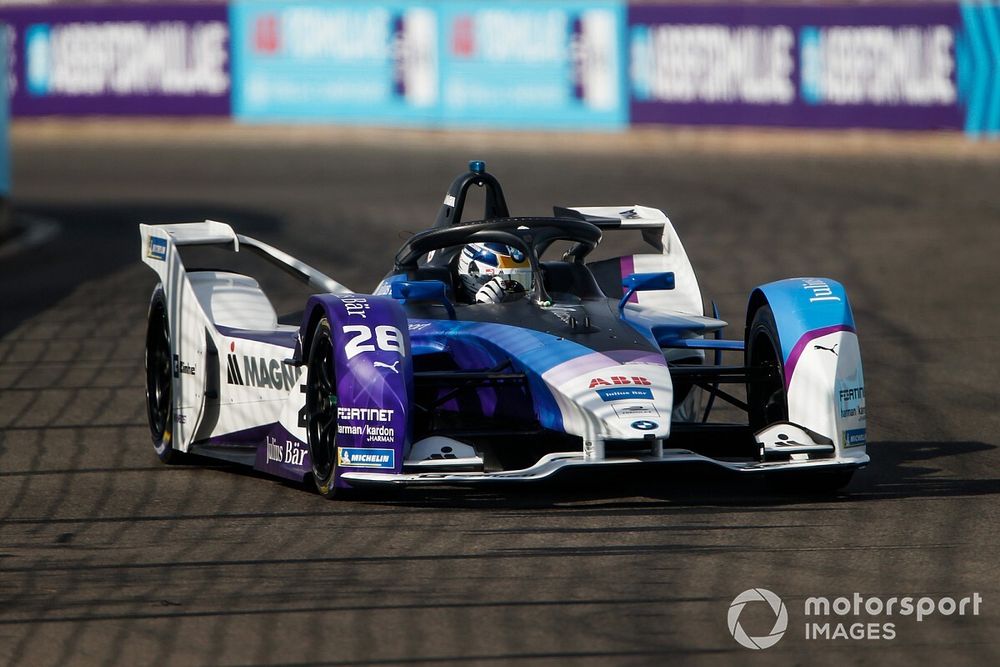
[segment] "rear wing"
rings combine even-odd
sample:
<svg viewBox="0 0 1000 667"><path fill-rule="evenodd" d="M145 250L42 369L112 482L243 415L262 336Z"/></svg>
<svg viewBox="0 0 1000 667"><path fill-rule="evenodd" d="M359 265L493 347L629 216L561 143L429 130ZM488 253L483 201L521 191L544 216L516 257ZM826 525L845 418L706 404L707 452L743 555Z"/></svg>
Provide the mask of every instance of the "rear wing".
<svg viewBox="0 0 1000 667"><path fill-rule="evenodd" d="M208 246L231 246L232 252L240 252L242 248L248 249L298 280L323 293L347 294L352 292L348 288L311 266L261 241L236 233L229 224L208 220L202 222L149 225L139 224L142 247L142 258L164 281L169 257L174 247L203 245Z"/></svg>
<svg viewBox="0 0 1000 667"><path fill-rule="evenodd" d="M658 209L635 205L631 206L609 207L554 207L554 214L558 217L574 218L588 222L604 230L641 230L643 239L658 251L663 252L665 227L672 227L666 215Z"/></svg>
<svg viewBox="0 0 1000 667"><path fill-rule="evenodd" d="M657 310L704 316L702 297L692 265L669 218L659 209L637 205L592 207L554 207L555 216L579 219L590 223L604 230L639 230L646 243L658 253L628 255L588 264L606 295L617 297L624 296L621 280L632 273L673 272L675 276L675 289L667 291L652 291L633 294L628 301Z"/></svg>

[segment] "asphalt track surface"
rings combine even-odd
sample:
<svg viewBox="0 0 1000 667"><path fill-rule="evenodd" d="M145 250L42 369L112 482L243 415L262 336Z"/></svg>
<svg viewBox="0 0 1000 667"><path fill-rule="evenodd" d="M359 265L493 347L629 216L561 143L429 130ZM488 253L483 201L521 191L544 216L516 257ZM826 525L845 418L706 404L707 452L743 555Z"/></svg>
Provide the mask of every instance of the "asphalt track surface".
<svg viewBox="0 0 1000 667"><path fill-rule="evenodd" d="M0 259L0 663L17 665L254 664L733 664L996 664L1000 662L998 557L1000 513L1000 418L998 414L1000 161L984 160L685 152L634 155L611 150L504 147L501 142L393 147L390 142L251 143L27 141L14 142L19 214L59 222L61 233L45 245ZM231 466L169 467L158 464L150 446L144 409L142 358L144 318L155 275L140 263L136 223L218 218L307 260L357 290L371 289L387 267L403 233L430 225L449 181L471 157L482 157L504 184L513 213L545 213L551 204L643 203L664 208L675 222L700 275L704 295L716 299L738 338L747 292L756 284L786 276L825 275L844 281L852 298L864 353L872 466L856 475L845 495L823 499L778 496L753 483L684 471L637 479L630 475L486 491L422 490L384 498L330 503L304 487L272 480ZM895 623L893 640L805 640L805 598L871 596L983 596L979 616L837 617L824 621ZM727 611L736 594L756 586L777 592L788 608L789 630L774 648L752 652L736 644L727 628ZM775 619L757 602L739 619L750 635L766 634Z"/></svg>

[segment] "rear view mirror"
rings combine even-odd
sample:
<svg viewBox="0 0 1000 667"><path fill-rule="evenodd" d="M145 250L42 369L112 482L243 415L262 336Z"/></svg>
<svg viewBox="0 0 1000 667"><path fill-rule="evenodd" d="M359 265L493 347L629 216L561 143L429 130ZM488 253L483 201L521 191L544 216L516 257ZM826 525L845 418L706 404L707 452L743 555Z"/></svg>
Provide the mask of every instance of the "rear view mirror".
<svg viewBox="0 0 1000 667"><path fill-rule="evenodd" d="M627 290L619 303L619 311L623 310L625 305L633 294L640 291L671 290L675 288L675 278L673 272L660 272L656 273L634 273L627 276L622 279L622 286Z"/></svg>
<svg viewBox="0 0 1000 667"><path fill-rule="evenodd" d="M428 301L444 305L450 317L454 320L455 314L454 306L447 297L447 287L444 282L437 280L394 281L391 285L391 294L392 298L403 301Z"/></svg>

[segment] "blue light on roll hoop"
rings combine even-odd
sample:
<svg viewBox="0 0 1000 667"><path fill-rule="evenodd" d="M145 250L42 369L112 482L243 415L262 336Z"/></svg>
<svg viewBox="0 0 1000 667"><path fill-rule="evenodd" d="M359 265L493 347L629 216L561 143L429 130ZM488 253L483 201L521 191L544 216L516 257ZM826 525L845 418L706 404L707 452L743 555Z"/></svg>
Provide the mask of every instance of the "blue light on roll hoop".
<svg viewBox="0 0 1000 667"><path fill-rule="evenodd" d="M485 172L485 162L481 160L473 160L469 162L469 169L472 173L481 174Z"/></svg>

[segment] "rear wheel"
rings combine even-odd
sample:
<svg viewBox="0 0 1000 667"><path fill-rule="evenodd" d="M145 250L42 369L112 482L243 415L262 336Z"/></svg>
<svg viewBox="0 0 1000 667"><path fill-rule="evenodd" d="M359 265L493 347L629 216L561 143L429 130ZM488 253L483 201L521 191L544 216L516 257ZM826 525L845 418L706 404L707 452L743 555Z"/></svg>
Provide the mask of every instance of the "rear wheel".
<svg viewBox="0 0 1000 667"><path fill-rule="evenodd" d="M306 411L308 416L307 435L312 474L318 493L330 499L338 493L335 485L336 469L337 409L338 404L334 352L329 321L324 316L314 330L309 352L307 367Z"/></svg>
<svg viewBox="0 0 1000 667"><path fill-rule="evenodd" d="M151 301L146 336L145 359L147 413L154 450L161 462L169 464L181 463L185 457L172 448L173 422L173 396L170 333L165 296L162 286L157 286Z"/></svg>

